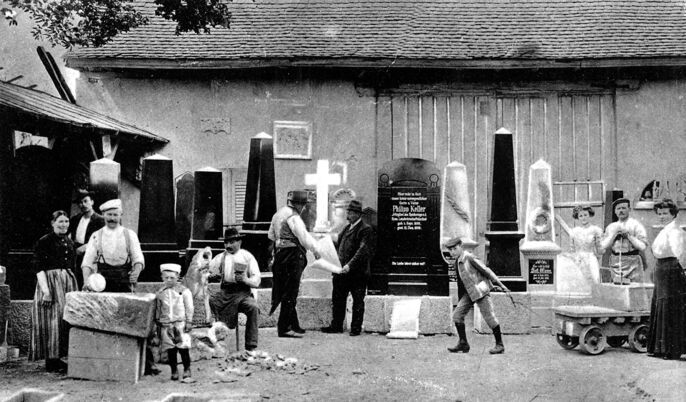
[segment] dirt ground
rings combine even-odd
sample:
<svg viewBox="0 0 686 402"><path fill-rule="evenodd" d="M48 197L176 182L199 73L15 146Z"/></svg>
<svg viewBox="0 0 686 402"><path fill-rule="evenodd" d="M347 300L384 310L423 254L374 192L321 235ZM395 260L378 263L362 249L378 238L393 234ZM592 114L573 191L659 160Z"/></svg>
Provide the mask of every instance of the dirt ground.
<svg viewBox="0 0 686 402"><path fill-rule="evenodd" d="M391 340L380 334L366 334L353 338L345 334L325 334L311 329L302 339L277 338L275 329L260 329L260 349L272 355L280 354L298 359L295 370L255 370L249 375L226 375L227 362L222 359L204 360L193 363L193 375L197 382L190 384L169 381L169 366L160 366L164 371L157 377L145 377L137 384L69 379L64 375L45 373L41 364L24 360L0 365L0 400L26 387L63 392L65 401L159 401L172 393L211 397L216 400L331 401L486 401L503 400L526 401L672 401L683 401L686 394L686 359L667 361L631 352L628 348L608 349L601 355L593 356L584 355L577 350L567 351L558 346L554 337L548 334L505 336L506 354L493 356L487 353L493 342L492 336L471 334L472 351L468 354L449 354L445 348L456 343L456 337L444 335L423 336L416 340Z"/></svg>

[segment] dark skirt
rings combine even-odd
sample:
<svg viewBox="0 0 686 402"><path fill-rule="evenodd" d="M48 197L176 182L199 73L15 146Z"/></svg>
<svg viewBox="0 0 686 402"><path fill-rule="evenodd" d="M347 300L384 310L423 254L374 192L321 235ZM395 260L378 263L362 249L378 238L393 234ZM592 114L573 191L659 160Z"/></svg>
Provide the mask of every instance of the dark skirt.
<svg viewBox="0 0 686 402"><path fill-rule="evenodd" d="M654 292L651 304L651 311L647 350L648 352L656 355L677 358L686 352L686 274L676 258L657 259L654 277Z"/></svg>
<svg viewBox="0 0 686 402"><path fill-rule="evenodd" d="M68 348L68 336L69 326L63 319L63 313L66 302L66 293L77 290L77 282L74 274L71 270L59 269L45 271L48 285L53 301L49 306L42 306L43 293L37 283L33 301L31 341L29 347L29 360L55 359L67 356Z"/></svg>

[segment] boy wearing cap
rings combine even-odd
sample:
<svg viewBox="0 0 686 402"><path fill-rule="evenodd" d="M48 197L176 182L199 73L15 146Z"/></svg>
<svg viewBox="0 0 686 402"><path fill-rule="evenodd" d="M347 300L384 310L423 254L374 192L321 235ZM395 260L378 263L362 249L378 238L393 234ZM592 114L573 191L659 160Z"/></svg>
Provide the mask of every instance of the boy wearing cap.
<svg viewBox="0 0 686 402"><path fill-rule="evenodd" d="M177 358L177 349L181 357L184 369L182 379L191 378L189 347L190 349L190 337L186 333L192 329L192 321L194 310L192 293L178 282L181 269L179 264L161 264L160 268L162 280L164 285L156 294L156 319L160 340L160 352L166 352L171 370L171 380L179 380L179 375L177 369L178 365Z"/></svg>
<svg viewBox="0 0 686 402"><path fill-rule="evenodd" d="M273 242L273 275L271 315L281 303L281 309L277 324L278 337L301 338L305 331L300 326L296 310L297 299L302 273L307 263L306 250L311 250L316 258L320 258L316 241L307 231L306 227L300 215L303 211L308 201L308 192L304 190L293 190L288 193L287 200L287 205L281 208L273 215L267 237Z"/></svg>
<svg viewBox="0 0 686 402"><path fill-rule="evenodd" d="M221 277L220 291L212 295L210 299L210 307L216 319L226 323L229 328L235 328L238 324L238 313L246 314L245 349L249 351L258 348L258 330L259 308L251 290L260 286L261 276L257 261L250 252L241 248L243 235L235 228L231 227L225 230L224 238L225 252L214 257L209 264L210 278Z"/></svg>
<svg viewBox="0 0 686 402"><path fill-rule="evenodd" d="M629 216L631 210L629 199L621 198L612 202L613 210L619 220L608 225L600 245L605 251L609 248L611 252L610 261L610 268L612 272L612 282L619 284L627 284L631 282L643 282L644 264L644 258L642 254L648 245L647 240L647 233L643 225L635 219Z"/></svg>
<svg viewBox="0 0 686 402"><path fill-rule="evenodd" d="M490 291L497 288L509 293L509 289L501 282L494 272L473 255L462 248L462 240L456 237L446 241L445 246L455 260L456 268L458 275L458 292L461 296L455 309L453 316L459 337L459 343L454 347L449 347L448 350L453 353L468 353L470 349L466 336L465 321L466 314L470 311L474 304L477 304L484 319L492 330L495 338L495 347L488 352L492 354L504 354L504 348L500 326L493 309L493 304L490 298Z"/></svg>

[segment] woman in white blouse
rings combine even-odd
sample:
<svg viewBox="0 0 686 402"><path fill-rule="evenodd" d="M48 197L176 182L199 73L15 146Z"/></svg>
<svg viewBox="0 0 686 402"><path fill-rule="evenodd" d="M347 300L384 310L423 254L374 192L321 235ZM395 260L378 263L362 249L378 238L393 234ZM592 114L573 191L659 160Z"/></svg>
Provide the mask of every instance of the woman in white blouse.
<svg viewBox="0 0 686 402"><path fill-rule="evenodd" d="M652 250L656 260L654 279L655 284L653 297L651 303L651 311L647 350L649 354L666 359L679 359L682 354L686 353L686 273L684 269L686 265L686 233L680 227L676 219L678 208L672 200L666 199L653 205L661 224L665 225L652 244Z"/></svg>

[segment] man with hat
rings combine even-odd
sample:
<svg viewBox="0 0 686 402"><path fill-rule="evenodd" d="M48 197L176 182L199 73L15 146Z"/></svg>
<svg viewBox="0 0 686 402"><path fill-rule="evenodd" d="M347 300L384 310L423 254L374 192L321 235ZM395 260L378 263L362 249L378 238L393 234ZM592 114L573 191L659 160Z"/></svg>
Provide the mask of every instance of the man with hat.
<svg viewBox="0 0 686 402"><path fill-rule="evenodd" d="M224 243L226 251L214 257L209 264L209 270L210 278L220 277L220 291L212 295L210 299L210 307L216 319L225 323L230 328L235 328L238 324L238 313L246 314L245 349L249 351L258 348L258 328L259 308L251 290L260 286L261 278L260 269L254 256L248 251L241 248L243 235L235 228L229 226L224 235Z"/></svg>
<svg viewBox="0 0 686 402"><path fill-rule="evenodd" d="M273 273L272 304L270 315L281 303L281 309L277 324L278 337L300 338L305 331L300 327L296 310L296 305L302 273L306 265L306 250L313 251L315 258L319 258L316 241L307 231L306 227L300 215L306 206L308 199L308 192L303 190L293 190L288 193L287 200L287 205L281 208L273 215L267 237L273 242L273 260L272 269Z"/></svg>
<svg viewBox="0 0 686 402"><path fill-rule="evenodd" d="M70 218L69 230L68 234L74 242L76 253L76 268L80 268L87 245L87 243L93 233L104 226L105 222L103 217L94 211L92 193L84 189L79 189L76 197L73 203L77 204L81 212ZM83 279L81 275L76 275L79 288L83 287Z"/></svg>
<svg viewBox="0 0 686 402"><path fill-rule="evenodd" d="M648 244L646 230L642 224L629 216L631 209L629 200L625 198L619 198L612 203L613 211L619 220L608 225L600 244L603 249L611 251L610 262L613 283L622 284L627 284L631 282L643 282L644 264L644 255L642 255Z"/></svg>
<svg viewBox="0 0 686 402"><path fill-rule="evenodd" d="M350 327L350 336L360 335L362 327L365 306L364 301L370 270L369 264L372 254L372 228L362 221L362 204L357 200L351 200L348 206L346 219L348 223L338 235L337 250L340 261L343 267L340 274L333 274L332 309L332 320L330 326L322 328L322 332L329 333L342 333L346 310L346 305L348 294L352 294L353 301L352 312L352 321Z"/></svg>
<svg viewBox="0 0 686 402"><path fill-rule="evenodd" d="M100 210L103 214L106 225L92 234L88 243L81 266L84 278L84 290L88 290L87 280L91 273L98 272L106 278L106 292L128 292L134 289L140 273L144 268L144 259L139 240L135 232L121 225L122 203L119 199L106 201L100 206Z"/></svg>

